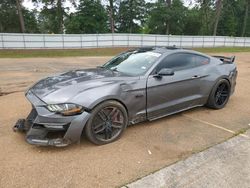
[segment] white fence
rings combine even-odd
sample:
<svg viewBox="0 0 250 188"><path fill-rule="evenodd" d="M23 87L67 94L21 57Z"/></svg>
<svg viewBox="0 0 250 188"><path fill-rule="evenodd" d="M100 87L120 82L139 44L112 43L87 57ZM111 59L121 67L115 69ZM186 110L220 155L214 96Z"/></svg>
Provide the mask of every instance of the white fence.
<svg viewBox="0 0 250 188"><path fill-rule="evenodd" d="M94 48L117 47L127 47L150 46L173 46L190 48L195 47L250 47L250 37L239 37L217 36L187 36L165 35L134 34L70 34L20 34L0 33L0 49L42 49L53 48L58 49L81 48Z"/></svg>

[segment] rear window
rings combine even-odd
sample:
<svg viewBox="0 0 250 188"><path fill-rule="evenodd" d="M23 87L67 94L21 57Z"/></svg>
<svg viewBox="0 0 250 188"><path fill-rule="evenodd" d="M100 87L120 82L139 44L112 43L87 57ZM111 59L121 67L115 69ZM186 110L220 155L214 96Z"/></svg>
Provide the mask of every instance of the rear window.
<svg viewBox="0 0 250 188"><path fill-rule="evenodd" d="M203 56L197 55L195 55L195 59L197 67L198 66L205 65L209 63L209 58Z"/></svg>

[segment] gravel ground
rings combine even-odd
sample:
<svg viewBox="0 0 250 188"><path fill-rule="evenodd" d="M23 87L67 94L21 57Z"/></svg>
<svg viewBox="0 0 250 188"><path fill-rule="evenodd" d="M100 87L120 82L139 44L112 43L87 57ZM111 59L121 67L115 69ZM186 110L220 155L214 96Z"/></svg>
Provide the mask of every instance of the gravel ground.
<svg viewBox="0 0 250 188"><path fill-rule="evenodd" d="M250 118L249 116L250 112L249 104L250 96L250 53L234 53L237 57L237 61L239 72L236 91L225 108L221 110L212 110L205 108L198 108L152 122L147 122L132 126L127 129L121 139L114 143L103 146L96 146L90 143L83 138L80 144L76 144L65 148L37 147L27 144L24 139L24 134L12 133L12 127L18 118L25 118L31 109L30 105L24 96L24 91L29 86L42 77L72 69L91 67L99 65L110 58L108 57L45 58L11 59L0 59L0 87L1 91L0 102L1 109L0 114L0 187L118 187L126 184L176 162L184 159L191 155L230 138L236 133L244 129L249 128ZM234 55L232 54L221 54L224 55Z"/></svg>

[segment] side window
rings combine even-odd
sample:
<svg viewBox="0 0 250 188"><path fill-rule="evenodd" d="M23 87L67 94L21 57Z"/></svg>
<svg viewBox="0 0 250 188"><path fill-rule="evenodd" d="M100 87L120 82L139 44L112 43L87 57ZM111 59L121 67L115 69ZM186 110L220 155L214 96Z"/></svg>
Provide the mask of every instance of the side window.
<svg viewBox="0 0 250 188"><path fill-rule="evenodd" d="M196 56L196 65L199 66L209 64L209 58L202 56L198 55L194 55Z"/></svg>
<svg viewBox="0 0 250 188"><path fill-rule="evenodd" d="M198 55L186 53L177 53L179 54L175 54L168 56L164 59L162 61L157 67L155 72L159 72L162 68L167 68L172 69L175 71L177 71L192 68L207 64L209 63L209 59L205 57Z"/></svg>

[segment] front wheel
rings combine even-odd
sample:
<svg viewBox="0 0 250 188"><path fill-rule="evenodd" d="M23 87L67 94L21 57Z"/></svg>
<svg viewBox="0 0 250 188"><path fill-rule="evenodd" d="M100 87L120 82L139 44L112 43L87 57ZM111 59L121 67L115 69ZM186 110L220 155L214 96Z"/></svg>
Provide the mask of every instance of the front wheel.
<svg viewBox="0 0 250 188"><path fill-rule="evenodd" d="M99 145L107 144L112 142L118 139L126 128L128 123L128 117L127 112L124 106L118 102L116 101L106 101L102 103L95 107L89 120L87 124L86 123L85 131L87 138L93 143Z"/></svg>
<svg viewBox="0 0 250 188"><path fill-rule="evenodd" d="M211 108L216 109L220 109L224 107L227 103L229 99L230 95L231 88L229 82L227 80L223 79L216 83L216 84L212 90L209 97L208 101L206 105Z"/></svg>

